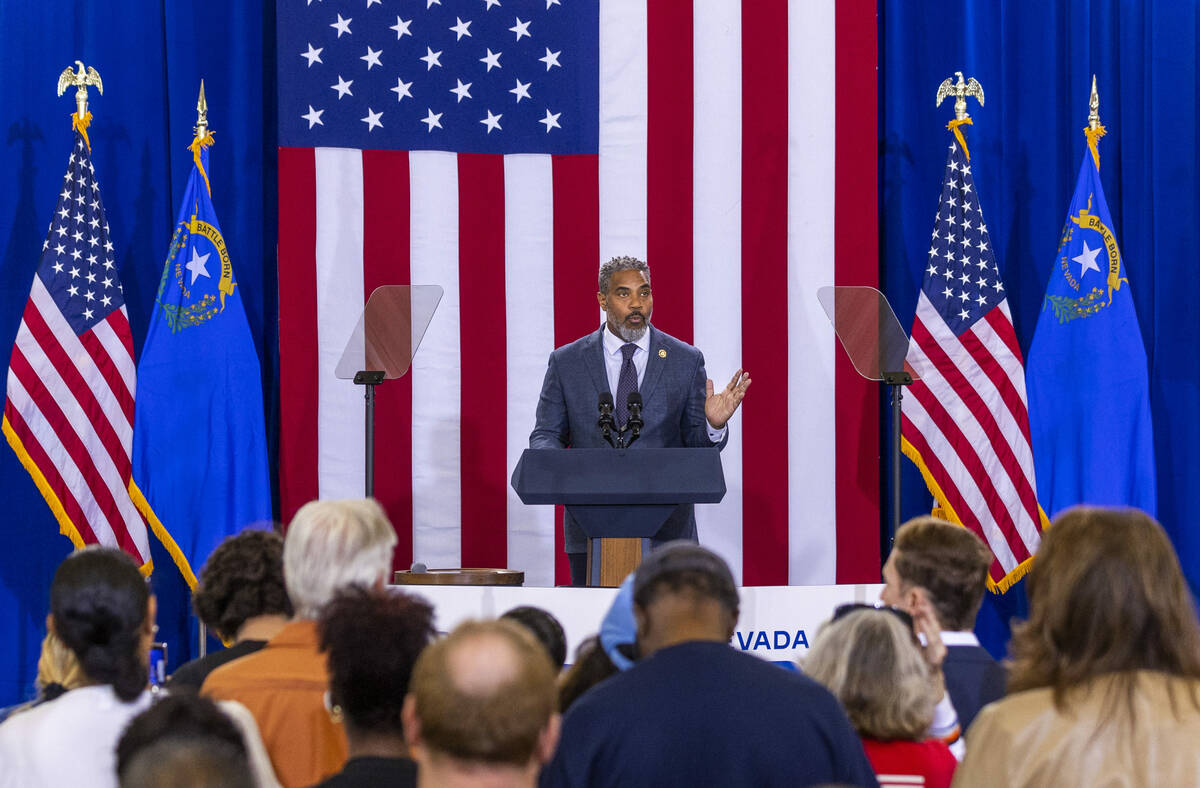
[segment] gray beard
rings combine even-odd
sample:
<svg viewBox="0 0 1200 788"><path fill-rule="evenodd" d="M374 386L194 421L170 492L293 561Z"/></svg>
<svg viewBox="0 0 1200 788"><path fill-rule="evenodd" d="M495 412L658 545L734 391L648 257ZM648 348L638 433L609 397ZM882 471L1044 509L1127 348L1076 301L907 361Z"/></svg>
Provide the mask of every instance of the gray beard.
<svg viewBox="0 0 1200 788"><path fill-rule="evenodd" d="M643 325L639 328L634 328L623 325L619 327L614 327L610 324L610 328L616 336L622 339L627 343L634 343L640 340L646 334L649 325L648 321L643 321Z"/></svg>

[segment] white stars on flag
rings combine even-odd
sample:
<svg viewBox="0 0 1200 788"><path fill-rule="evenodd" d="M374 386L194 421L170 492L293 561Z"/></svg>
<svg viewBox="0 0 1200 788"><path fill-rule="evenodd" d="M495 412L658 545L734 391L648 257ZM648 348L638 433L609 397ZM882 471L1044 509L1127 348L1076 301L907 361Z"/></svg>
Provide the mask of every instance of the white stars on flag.
<svg viewBox="0 0 1200 788"><path fill-rule="evenodd" d="M545 118L544 118L538 122L545 125L547 134L552 129L562 128L561 127L557 119L561 116L561 113L551 113L549 109L547 109Z"/></svg>
<svg viewBox="0 0 1200 788"><path fill-rule="evenodd" d="M516 22L514 26L509 28L508 29L516 34L516 40L520 41L522 37L532 37L528 29L531 22L522 22L518 16L515 20Z"/></svg>
<svg viewBox="0 0 1200 788"><path fill-rule="evenodd" d="M501 129L500 122L501 114L494 115L489 108L487 111L487 117L479 121L486 126L489 134L494 130Z"/></svg>
<svg viewBox="0 0 1200 788"><path fill-rule="evenodd" d="M427 135L439 129L447 132L435 145L462 151L566 151L582 144L594 146L595 126L570 115L579 111L578 97L592 79L584 73L595 60L587 28L563 13L560 0L519 3L519 15L488 12L514 5L506 0L475 0L447 3L443 0L398 6L395 14L384 0L323 0L299 7L281 28L280 44L296 54L281 66L281 100L290 107L281 126L281 142L286 145L370 146L399 149L430 144ZM295 38L283 35L294 26Z"/></svg>
<svg viewBox="0 0 1200 788"><path fill-rule="evenodd" d="M340 13L337 16L337 21L329 25L336 29L338 39L344 34L351 35L350 24L352 19L342 17Z"/></svg>
<svg viewBox="0 0 1200 788"><path fill-rule="evenodd" d="M378 112L368 109L368 115L360 120L368 125L368 131L373 131L375 128L383 126L381 119L382 115L382 111Z"/></svg>

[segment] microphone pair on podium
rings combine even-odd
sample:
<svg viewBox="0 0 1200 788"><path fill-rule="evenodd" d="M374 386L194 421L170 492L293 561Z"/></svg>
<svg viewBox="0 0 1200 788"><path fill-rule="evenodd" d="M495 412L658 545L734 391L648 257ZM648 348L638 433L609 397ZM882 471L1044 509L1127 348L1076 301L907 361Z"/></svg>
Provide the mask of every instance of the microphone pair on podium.
<svg viewBox="0 0 1200 788"><path fill-rule="evenodd" d="M627 448L639 437L643 422L641 414L643 404L641 395L637 391L629 393L626 403L629 415L627 423L622 427L618 428L613 417L614 401L612 394L608 392L602 392L599 396L598 408L600 415L597 425L606 441L615 448ZM624 435L628 432L630 437L626 440Z"/></svg>

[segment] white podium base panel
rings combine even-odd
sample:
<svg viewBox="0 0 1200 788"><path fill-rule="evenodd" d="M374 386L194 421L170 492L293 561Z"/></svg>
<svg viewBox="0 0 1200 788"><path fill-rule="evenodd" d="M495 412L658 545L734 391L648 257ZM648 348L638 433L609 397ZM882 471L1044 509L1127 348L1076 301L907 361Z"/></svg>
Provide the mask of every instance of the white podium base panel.
<svg viewBox="0 0 1200 788"><path fill-rule="evenodd" d="M881 584L856 584L852 585L746 587L739 589L741 598L740 617L731 646L768 660L792 662L804 656L822 624L828 620L837 606L846 603L878 603ZM562 622L568 645L568 663L573 662L576 650L581 641L598 632L601 621L611 605L617 589L472 586L406 586L403 590L426 597L435 607L435 625L440 632L448 632L464 620L494 618L515 607L529 605L547 610Z"/></svg>

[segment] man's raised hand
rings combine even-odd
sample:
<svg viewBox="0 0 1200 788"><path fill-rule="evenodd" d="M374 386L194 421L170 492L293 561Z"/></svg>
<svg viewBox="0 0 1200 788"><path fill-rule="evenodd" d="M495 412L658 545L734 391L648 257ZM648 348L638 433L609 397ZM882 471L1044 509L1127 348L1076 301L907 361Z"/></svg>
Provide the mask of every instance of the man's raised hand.
<svg viewBox="0 0 1200 788"><path fill-rule="evenodd" d="M715 429L723 428L739 406L751 382L749 374L739 368L727 386L719 393L714 393L714 385L711 379L706 380L705 414L709 424Z"/></svg>

